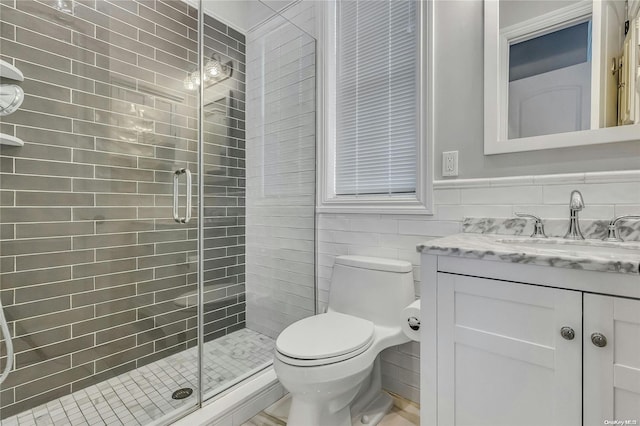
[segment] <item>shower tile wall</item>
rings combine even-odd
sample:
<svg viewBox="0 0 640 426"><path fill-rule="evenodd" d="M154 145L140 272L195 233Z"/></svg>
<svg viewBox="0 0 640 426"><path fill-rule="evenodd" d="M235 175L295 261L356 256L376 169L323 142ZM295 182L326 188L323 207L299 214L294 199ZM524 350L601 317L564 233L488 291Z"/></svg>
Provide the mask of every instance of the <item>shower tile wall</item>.
<svg viewBox="0 0 640 426"><path fill-rule="evenodd" d="M52 1L0 1L0 57L24 71L25 102L19 111L2 119L1 131L23 138L25 147L2 147L0 154L0 293L14 336L16 369L1 387L1 416L5 417L195 345L196 341L195 296L186 297L196 289L196 217L188 226L176 224L171 218L172 171L183 166L197 171L197 97L184 89L183 78L197 66L197 11L180 1L75 1L73 15L56 10ZM217 139L205 145L207 193L218 202L217 192L226 191L223 206L242 205L242 137L240 116L243 108L243 37L215 20L207 19L208 45L234 61L234 76L224 84L232 88L237 99L230 95L225 102L235 108L217 126ZM242 209L226 207L206 212L207 246L219 247L207 254L207 281L219 286L208 296L208 331L221 334L243 322L242 285ZM215 299L233 295L237 304L216 304ZM223 178L226 166L233 167L232 178ZM226 258L223 266L213 256ZM234 236L223 241L226 232ZM228 285L222 283L229 273Z"/></svg>
<svg viewBox="0 0 640 426"><path fill-rule="evenodd" d="M247 154L247 259L247 327L274 338L289 324L314 313L315 303L314 295L315 157L315 40L295 26L278 16L248 34L247 52L249 100L247 106L248 123L247 141L251 148ZM306 1L288 10L291 19L297 16L312 20ZM301 8L299 15L294 14L293 8Z"/></svg>
<svg viewBox="0 0 640 426"><path fill-rule="evenodd" d="M233 69L230 78L204 89L203 113L204 127L203 139L205 183L204 190L204 275L203 279L205 300L204 327L204 340L208 341L245 327L245 190L246 184L245 139L245 36L205 14L204 45L206 58L217 54L224 63L231 61Z"/></svg>

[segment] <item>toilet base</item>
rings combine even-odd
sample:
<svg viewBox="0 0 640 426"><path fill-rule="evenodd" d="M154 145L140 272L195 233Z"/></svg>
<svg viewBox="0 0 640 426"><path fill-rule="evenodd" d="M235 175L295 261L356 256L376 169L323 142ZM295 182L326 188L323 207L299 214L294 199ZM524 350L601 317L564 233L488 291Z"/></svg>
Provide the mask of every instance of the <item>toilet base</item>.
<svg viewBox="0 0 640 426"><path fill-rule="evenodd" d="M393 401L390 395L385 392L380 391L377 397L368 404L361 413L357 413L352 419L352 426L376 426L382 419L391 409L393 405Z"/></svg>

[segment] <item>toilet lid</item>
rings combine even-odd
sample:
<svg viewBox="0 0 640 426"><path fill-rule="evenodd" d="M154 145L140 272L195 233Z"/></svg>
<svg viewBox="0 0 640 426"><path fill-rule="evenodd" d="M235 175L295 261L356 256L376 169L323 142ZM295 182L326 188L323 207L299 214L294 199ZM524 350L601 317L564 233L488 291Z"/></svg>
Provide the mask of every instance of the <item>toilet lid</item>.
<svg viewBox="0 0 640 426"><path fill-rule="evenodd" d="M374 335L374 326L371 321L335 312L330 312L303 319L287 327L277 338L276 345L278 352L288 357L307 360L315 360L335 357L356 351L371 343Z"/></svg>

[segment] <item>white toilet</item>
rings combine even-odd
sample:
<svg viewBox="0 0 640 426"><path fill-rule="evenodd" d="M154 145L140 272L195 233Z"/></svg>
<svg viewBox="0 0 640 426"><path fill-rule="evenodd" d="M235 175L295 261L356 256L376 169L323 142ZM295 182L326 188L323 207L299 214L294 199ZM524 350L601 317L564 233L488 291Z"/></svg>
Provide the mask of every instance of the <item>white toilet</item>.
<svg viewBox="0 0 640 426"><path fill-rule="evenodd" d="M402 310L415 300L412 266L410 262L357 256L341 256L336 259L333 271L327 312L301 320L287 327L277 339L274 367L281 384L291 393L292 401L287 426L344 426L377 424L391 407L391 398L381 390L381 376L378 355L386 348L410 341L401 330Z"/></svg>

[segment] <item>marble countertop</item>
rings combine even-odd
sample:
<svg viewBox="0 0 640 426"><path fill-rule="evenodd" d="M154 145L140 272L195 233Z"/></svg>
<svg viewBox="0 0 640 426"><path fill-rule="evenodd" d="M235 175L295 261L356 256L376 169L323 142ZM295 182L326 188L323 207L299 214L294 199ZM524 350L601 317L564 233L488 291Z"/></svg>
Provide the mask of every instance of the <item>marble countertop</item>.
<svg viewBox="0 0 640 426"><path fill-rule="evenodd" d="M509 235L492 233L476 233L467 232L431 240L417 246L417 250L422 253L438 255L516 263L586 270L640 275L640 242L634 241L619 243L608 243L598 239L580 241L579 246L574 242L557 238L552 238L539 240L514 233ZM587 252L581 250L580 246L585 247L593 251Z"/></svg>

